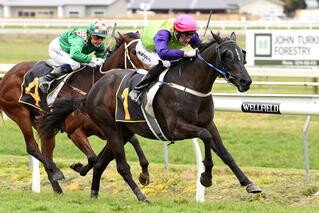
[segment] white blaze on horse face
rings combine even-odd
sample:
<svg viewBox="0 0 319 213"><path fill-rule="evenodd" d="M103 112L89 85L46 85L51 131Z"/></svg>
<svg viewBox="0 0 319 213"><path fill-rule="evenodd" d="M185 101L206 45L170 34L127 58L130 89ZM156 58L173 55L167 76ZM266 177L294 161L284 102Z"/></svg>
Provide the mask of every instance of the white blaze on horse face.
<svg viewBox="0 0 319 213"><path fill-rule="evenodd" d="M236 47L235 50L237 54L238 60L241 61L239 53Z"/></svg>

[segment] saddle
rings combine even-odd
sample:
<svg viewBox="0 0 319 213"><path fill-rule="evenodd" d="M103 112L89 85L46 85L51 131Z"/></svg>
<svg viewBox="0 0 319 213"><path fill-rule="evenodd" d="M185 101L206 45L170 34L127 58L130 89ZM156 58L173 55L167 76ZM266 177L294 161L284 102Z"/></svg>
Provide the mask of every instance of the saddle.
<svg viewBox="0 0 319 213"><path fill-rule="evenodd" d="M50 59L46 61L40 61L33 65L28 72L24 75L23 79L21 95L18 102L26 104L41 110L46 109L48 105L52 104L59 92L67 81L74 73L79 71L83 69L84 67L67 74L61 76L56 79L54 79L50 86L48 93L46 94L41 91L39 87L39 78L46 75L59 65L54 64Z"/></svg>

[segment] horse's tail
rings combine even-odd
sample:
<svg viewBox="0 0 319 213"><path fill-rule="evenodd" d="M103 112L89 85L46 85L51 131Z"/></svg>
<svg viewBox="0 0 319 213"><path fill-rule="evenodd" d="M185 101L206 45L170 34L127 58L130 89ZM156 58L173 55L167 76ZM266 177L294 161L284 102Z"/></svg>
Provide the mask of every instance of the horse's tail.
<svg viewBox="0 0 319 213"><path fill-rule="evenodd" d="M86 97L79 99L68 98L70 99L65 98L57 99L48 109L46 113L37 120L37 124L38 130L39 135L45 139L48 139L53 137L62 129L64 121L68 115L77 110L84 111L85 101L86 101Z"/></svg>

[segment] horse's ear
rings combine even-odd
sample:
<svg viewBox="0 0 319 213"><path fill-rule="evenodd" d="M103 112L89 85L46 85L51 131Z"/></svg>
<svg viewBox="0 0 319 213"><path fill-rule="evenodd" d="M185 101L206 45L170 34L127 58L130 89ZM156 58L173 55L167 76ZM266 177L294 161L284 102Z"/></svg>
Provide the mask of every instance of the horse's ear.
<svg viewBox="0 0 319 213"><path fill-rule="evenodd" d="M210 31L213 37L218 44L220 44L224 41L223 40L219 35L220 34L216 34L211 31Z"/></svg>
<svg viewBox="0 0 319 213"><path fill-rule="evenodd" d="M123 41L124 37L120 32L119 33L118 31L119 36Z"/></svg>
<svg viewBox="0 0 319 213"><path fill-rule="evenodd" d="M230 36L230 39L236 41L236 36L235 32L232 32Z"/></svg>

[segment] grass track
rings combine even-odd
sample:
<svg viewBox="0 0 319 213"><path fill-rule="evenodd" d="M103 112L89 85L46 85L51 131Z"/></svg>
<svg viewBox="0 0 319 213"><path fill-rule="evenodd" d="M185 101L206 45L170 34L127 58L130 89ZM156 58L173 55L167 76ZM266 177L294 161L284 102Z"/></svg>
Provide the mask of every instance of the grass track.
<svg viewBox="0 0 319 213"><path fill-rule="evenodd" d="M141 189L152 202L149 206L137 202L133 194L116 171L114 162L111 164L102 179L100 196L98 200L91 200L89 196L91 172L87 177L80 177L67 167L74 160L58 160L58 164L66 176L66 180L61 182L65 195L54 195L42 168L41 173L41 194L32 193L30 189L31 173L27 169L28 157L21 157L0 155L0 184L0 212L71 212L118 212L217 212L263 212L316 212L316 208L319 204L318 196L311 195L318 190L319 179L318 170L313 170L314 175L312 184L304 184L303 180L304 174L303 170L295 169L279 169L244 167L245 172L265 191L259 195L253 195L246 193L245 189L240 186L232 173L225 166L219 166L213 169L213 186L206 190L206 203L200 204L194 202L195 190L196 169L194 165L182 165L170 164L167 173L161 164L152 163L150 167L151 177L150 185ZM140 170L137 163L131 162L133 176L136 180Z"/></svg>

